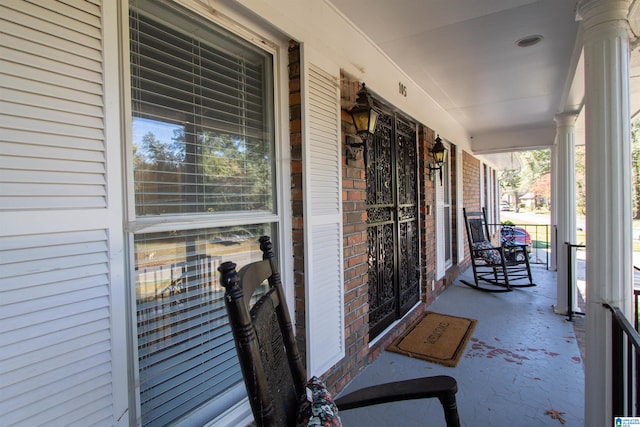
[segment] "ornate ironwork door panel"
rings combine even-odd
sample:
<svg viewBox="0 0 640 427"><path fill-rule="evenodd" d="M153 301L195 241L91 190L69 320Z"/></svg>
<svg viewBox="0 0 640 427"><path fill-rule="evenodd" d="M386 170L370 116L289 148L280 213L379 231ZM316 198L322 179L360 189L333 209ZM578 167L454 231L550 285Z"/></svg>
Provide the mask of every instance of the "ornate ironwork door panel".
<svg viewBox="0 0 640 427"><path fill-rule="evenodd" d="M418 192L416 180L417 162L415 124L396 115L381 114L379 118L376 133L369 141L366 152L369 261L369 312L370 338L374 337L407 312L419 299L419 243L417 210Z"/></svg>

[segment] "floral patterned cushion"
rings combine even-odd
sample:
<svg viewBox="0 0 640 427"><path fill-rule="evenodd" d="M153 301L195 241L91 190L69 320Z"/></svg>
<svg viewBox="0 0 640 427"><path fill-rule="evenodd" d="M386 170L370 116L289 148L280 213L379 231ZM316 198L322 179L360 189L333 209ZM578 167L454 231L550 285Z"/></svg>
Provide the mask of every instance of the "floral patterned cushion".
<svg viewBox="0 0 640 427"><path fill-rule="evenodd" d="M324 383L315 376L308 380L305 387L307 393L301 399L297 420L297 427L309 426L328 427L341 427L341 421L338 415L338 410L333 400Z"/></svg>
<svg viewBox="0 0 640 427"><path fill-rule="evenodd" d="M488 241L483 241L474 243L473 244L473 250L477 251L477 255L483 259L489 264L501 264L502 260L500 252L494 248L492 244Z"/></svg>

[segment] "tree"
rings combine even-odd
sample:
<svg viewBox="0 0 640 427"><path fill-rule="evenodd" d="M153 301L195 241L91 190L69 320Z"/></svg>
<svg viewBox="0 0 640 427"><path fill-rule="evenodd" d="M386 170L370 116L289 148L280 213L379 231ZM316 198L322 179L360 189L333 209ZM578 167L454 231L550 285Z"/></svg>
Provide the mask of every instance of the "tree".
<svg viewBox="0 0 640 427"><path fill-rule="evenodd" d="M535 200L536 208L540 207L539 202L542 202L542 205L547 205L551 195L551 174L547 173L539 177L531 186L530 191L536 196Z"/></svg>
<svg viewBox="0 0 640 427"><path fill-rule="evenodd" d="M168 137L165 131L160 138L151 131L147 131L134 146L134 168L136 187L136 204L139 214L156 214L259 210L272 211L273 178L272 173L273 149L270 140L251 135L241 135L198 127L193 124L174 128L172 137Z"/></svg>
<svg viewBox="0 0 640 427"><path fill-rule="evenodd" d="M532 151L513 153L519 158L522 168L518 170L512 170L502 171L500 175L500 184L504 193L514 195L517 211L520 197L530 191L535 183L542 177L550 173L550 149Z"/></svg>
<svg viewBox="0 0 640 427"><path fill-rule="evenodd" d="M210 212L215 209L232 210L272 210L271 146L269 142L261 139L220 132L208 131L199 136L199 143L201 147L201 161L203 169L204 196L208 199L207 208Z"/></svg>
<svg viewBox="0 0 640 427"><path fill-rule="evenodd" d="M523 176L522 183L523 186L530 191L532 185L543 176L550 173L551 164L550 159L550 150L545 149L543 150L528 151L520 153L520 157L523 164L523 169L521 172Z"/></svg>
<svg viewBox="0 0 640 427"><path fill-rule="evenodd" d="M503 193L513 196L515 200L515 205L516 211L518 210L519 200L520 195L519 191L521 182L521 177L518 170L502 170L499 175L499 182Z"/></svg>

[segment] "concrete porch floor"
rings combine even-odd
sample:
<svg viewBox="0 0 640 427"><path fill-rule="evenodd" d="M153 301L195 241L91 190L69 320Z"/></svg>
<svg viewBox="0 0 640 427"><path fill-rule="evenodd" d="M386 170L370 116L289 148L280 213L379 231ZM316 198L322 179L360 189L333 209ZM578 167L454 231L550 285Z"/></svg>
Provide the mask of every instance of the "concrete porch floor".
<svg viewBox="0 0 640 427"><path fill-rule="evenodd" d="M428 309L435 312L476 319L478 323L471 339L457 366L452 368L385 351L347 386L345 392L358 388L389 381L444 374L452 376L458 381L457 403L462 426L472 427L507 426L513 427L562 426L561 422L545 413L549 410L559 411L567 427L583 425L584 403L584 368L572 322L552 311L556 293L556 274L541 267L533 267L535 287L515 289L511 292L494 294L477 291L455 281ZM344 426L445 426L443 412L436 398L381 405L341 412L340 416ZM470 269L461 276L473 280Z"/></svg>

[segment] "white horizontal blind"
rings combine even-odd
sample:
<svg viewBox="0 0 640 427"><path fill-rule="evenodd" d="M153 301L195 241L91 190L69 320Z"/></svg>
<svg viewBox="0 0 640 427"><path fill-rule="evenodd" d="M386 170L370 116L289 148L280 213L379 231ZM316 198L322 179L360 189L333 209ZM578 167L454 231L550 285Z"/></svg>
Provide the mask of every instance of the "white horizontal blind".
<svg viewBox="0 0 640 427"><path fill-rule="evenodd" d="M166 425L215 398L243 380L241 374L223 300L224 290L220 285L217 268L223 261L232 260L240 266L262 259L257 243L257 236L274 233L272 229L260 226L244 227L245 234L241 234L236 227L178 232L139 234L135 236L137 312L137 318L140 395L143 424L148 425Z"/></svg>
<svg viewBox="0 0 640 427"><path fill-rule="evenodd" d="M2 20L0 28L0 125L3 129L0 145L0 177L1 183L0 210L33 210L91 208L102 208L106 207L104 136L104 124L102 108L102 72L100 7L86 2L70 5L53 2L2 2L0 9Z"/></svg>
<svg viewBox="0 0 640 427"><path fill-rule="evenodd" d="M162 426L186 420L197 412L209 421L242 398L229 389L241 389L242 378L216 269L221 262L231 260L241 266L261 258L258 243L259 235L271 235L277 241L273 109L273 60L272 56L210 22L168 2L134 1L130 9L131 85L133 123L135 220L153 216L171 216L171 226L156 225L153 232L134 233L137 327L141 420L143 425ZM237 218L215 214L235 212L243 220L239 226Z"/></svg>
<svg viewBox="0 0 640 427"><path fill-rule="evenodd" d="M227 212L232 211L256 211L273 212L273 129L272 125L271 56L213 26L198 25L198 21L169 8L144 2L137 2L157 16L153 17L138 9L133 9L130 17L132 88L135 151L134 168L136 184L136 215Z"/></svg>
<svg viewBox="0 0 640 427"><path fill-rule="evenodd" d="M307 247L306 260L307 281L308 375L321 375L344 356L343 282L341 160L340 146L339 72L336 66L326 62L316 53L305 48L305 104L306 108L305 141L305 224Z"/></svg>

